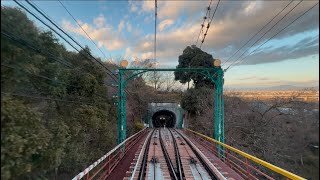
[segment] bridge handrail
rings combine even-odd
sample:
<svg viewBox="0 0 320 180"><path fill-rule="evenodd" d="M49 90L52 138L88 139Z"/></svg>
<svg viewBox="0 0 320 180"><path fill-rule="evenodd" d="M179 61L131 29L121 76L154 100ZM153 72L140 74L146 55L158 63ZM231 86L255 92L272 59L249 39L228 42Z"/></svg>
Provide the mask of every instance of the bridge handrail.
<svg viewBox="0 0 320 180"><path fill-rule="evenodd" d="M73 178L71 179L74 180L78 180L85 176L88 173L95 167L99 164L114 152L132 138L139 134L148 128L145 128L136 133L131 136L121 143L119 144L114 148L106 154L92 164L83 171L81 172Z"/></svg>
<svg viewBox="0 0 320 180"><path fill-rule="evenodd" d="M185 128L185 130L189 131L200 136L205 138L226 148L240 155L257 163L267 168L284 176L291 179L298 180L306 180L306 179L290 172L283 169L267 162L244 152L237 149L226 144L220 142L214 139L202 134L197 132L190 129Z"/></svg>

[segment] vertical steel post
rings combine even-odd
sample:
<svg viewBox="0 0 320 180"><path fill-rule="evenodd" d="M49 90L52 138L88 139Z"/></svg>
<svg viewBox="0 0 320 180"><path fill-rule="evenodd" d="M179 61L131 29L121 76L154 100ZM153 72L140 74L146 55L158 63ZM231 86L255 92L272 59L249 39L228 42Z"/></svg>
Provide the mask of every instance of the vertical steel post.
<svg viewBox="0 0 320 180"><path fill-rule="evenodd" d="M182 129L183 121L183 110L180 106L179 109L179 113L180 113L179 117L180 119L178 127L180 129Z"/></svg>
<svg viewBox="0 0 320 180"><path fill-rule="evenodd" d="M122 108L121 110L122 104L121 106L122 102L121 91L122 80L123 82L122 77L123 79L122 74L122 72L121 74L119 70L118 90L118 95L117 93L118 101L118 115L117 130L117 144L120 144L121 142L121 127L122 123L121 125L122 119L121 121L121 116Z"/></svg>
<svg viewBox="0 0 320 180"><path fill-rule="evenodd" d="M117 143L119 144L125 140L126 138L126 96L124 91L125 87L124 80L124 71L120 69L119 68L119 73L118 98L118 136Z"/></svg>
<svg viewBox="0 0 320 180"><path fill-rule="evenodd" d="M145 122L148 126L149 128L150 126L150 114L149 110L150 111L148 106L147 112L146 121Z"/></svg>
<svg viewBox="0 0 320 180"><path fill-rule="evenodd" d="M215 80L215 100L214 125L214 138L219 141L223 143L224 143L224 107L223 88L223 70L220 68L218 68L216 74L217 72L217 77ZM217 150L218 154L221 154L223 157L224 155L224 147L218 145Z"/></svg>

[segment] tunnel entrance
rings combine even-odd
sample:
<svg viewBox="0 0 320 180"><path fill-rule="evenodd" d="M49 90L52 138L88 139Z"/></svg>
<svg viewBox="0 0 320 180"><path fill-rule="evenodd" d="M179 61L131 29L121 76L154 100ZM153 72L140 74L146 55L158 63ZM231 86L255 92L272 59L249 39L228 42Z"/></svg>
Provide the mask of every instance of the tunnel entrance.
<svg viewBox="0 0 320 180"><path fill-rule="evenodd" d="M173 128L175 126L176 122L176 117L174 113L170 111L166 110L161 110L156 112L155 112L152 117L153 128L154 127L166 127Z"/></svg>

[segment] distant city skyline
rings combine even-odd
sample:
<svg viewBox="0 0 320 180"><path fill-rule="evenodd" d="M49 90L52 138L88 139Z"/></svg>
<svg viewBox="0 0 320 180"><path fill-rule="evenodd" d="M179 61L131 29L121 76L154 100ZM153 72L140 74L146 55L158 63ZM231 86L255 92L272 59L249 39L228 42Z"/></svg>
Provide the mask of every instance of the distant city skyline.
<svg viewBox="0 0 320 180"><path fill-rule="evenodd" d="M153 48L154 44L154 1L61 1L105 54L105 57L95 46L58 1L32 1L44 11L62 27L82 44L89 46L93 54L105 61L117 59L126 59L130 62L136 59L154 58ZM229 69L225 74L225 88L257 88L287 85L306 87L315 87L319 85L319 7L318 5L251 55L245 58L242 63ZM294 2L288 5L289 1L221 1L215 15L201 49L211 54L216 58L221 59L222 63L226 62L232 54L236 51L262 27L287 5L289 6L276 18L243 49L227 63L221 66L225 69L245 51L251 52L319 1ZM209 1L158 1L157 46L157 60L161 66L174 67L178 64L178 57L186 47L196 43L201 26ZM250 48L251 44L260 37L289 11L294 9L254 46ZM2 5L17 6L13 1L1 1ZM48 30L37 21L29 16L42 30ZM212 10L217 5L217 1L212 0ZM73 49L64 43L68 50ZM28 7L27 3L21 2Z"/></svg>

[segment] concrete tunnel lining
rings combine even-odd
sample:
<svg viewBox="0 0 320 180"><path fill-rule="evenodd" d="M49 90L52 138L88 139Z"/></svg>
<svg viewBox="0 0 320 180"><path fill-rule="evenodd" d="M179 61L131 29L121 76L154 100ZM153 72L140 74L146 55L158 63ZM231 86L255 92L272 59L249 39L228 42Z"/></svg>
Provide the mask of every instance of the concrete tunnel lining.
<svg viewBox="0 0 320 180"><path fill-rule="evenodd" d="M167 110L158 110L160 111L156 111L152 116L152 121L153 127L163 127L163 126L171 128L175 127L176 121L176 116L174 112Z"/></svg>

